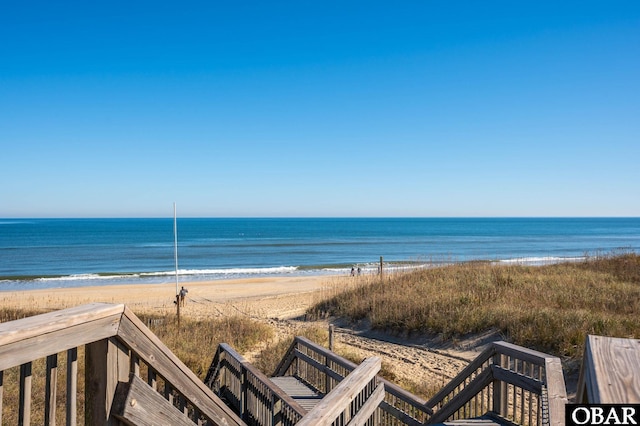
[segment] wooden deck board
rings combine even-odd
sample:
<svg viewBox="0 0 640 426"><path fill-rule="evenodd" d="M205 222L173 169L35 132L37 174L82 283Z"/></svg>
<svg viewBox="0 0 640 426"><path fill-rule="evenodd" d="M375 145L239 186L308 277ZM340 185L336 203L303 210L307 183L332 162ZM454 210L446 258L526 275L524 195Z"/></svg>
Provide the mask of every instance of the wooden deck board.
<svg viewBox="0 0 640 426"><path fill-rule="evenodd" d="M597 403L640 403L640 377L637 373L637 369L640 364L640 340L588 335L585 347L585 354L578 387L577 399L582 402Z"/></svg>
<svg viewBox="0 0 640 426"><path fill-rule="evenodd" d="M317 405L324 395L318 393L303 383L295 377L291 376L282 376L278 377L273 377L269 379L302 406L305 410L309 411Z"/></svg>

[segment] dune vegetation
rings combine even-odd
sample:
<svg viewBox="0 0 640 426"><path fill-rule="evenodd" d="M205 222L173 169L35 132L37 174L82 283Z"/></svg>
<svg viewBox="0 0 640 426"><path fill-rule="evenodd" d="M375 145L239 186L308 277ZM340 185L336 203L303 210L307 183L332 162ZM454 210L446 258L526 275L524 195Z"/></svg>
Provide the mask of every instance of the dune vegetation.
<svg viewBox="0 0 640 426"><path fill-rule="evenodd" d="M586 334L633 338L640 338L640 257L635 252L588 257L585 261L538 266L527 266L489 262L472 262L422 269L407 273L373 278L354 288L323 301L310 310L310 316L328 315L347 318L354 322L367 321L372 328L397 333L414 333L437 334L446 339L452 339L474 333L497 330L507 341L568 359L576 359L582 356Z"/></svg>

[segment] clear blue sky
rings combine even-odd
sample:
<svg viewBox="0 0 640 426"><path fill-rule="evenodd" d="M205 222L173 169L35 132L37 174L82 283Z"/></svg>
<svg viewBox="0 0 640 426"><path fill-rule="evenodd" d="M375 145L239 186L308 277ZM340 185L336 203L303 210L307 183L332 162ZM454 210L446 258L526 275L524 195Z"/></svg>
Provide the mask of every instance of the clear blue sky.
<svg viewBox="0 0 640 426"><path fill-rule="evenodd" d="M4 2L0 11L0 217L171 217L175 201L180 216L640 216L640 1L302 1L212 1Z"/></svg>

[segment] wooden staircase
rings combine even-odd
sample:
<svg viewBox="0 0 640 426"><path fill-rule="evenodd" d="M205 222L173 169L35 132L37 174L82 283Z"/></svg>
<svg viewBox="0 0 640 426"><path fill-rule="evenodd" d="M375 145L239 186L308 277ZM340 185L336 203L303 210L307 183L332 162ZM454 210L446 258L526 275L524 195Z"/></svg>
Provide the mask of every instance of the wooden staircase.
<svg viewBox="0 0 640 426"><path fill-rule="evenodd" d="M564 406L567 401L560 360L555 357L503 342L496 342L486 349L444 388L427 402L380 377L376 377L376 382L383 385L384 395L366 424L402 425L449 424L477 424L562 425L564 421ZM204 382L231 405L236 413L249 424L263 425L278 424L296 424L306 417L310 407L304 407L302 402L308 403L304 396L297 395L293 389L305 389L305 395L315 399L322 395L330 395L337 386L357 370L358 366L330 351L302 337L297 337L270 379L258 371L227 345L220 345ZM344 413L340 424L350 424L352 414Z"/></svg>

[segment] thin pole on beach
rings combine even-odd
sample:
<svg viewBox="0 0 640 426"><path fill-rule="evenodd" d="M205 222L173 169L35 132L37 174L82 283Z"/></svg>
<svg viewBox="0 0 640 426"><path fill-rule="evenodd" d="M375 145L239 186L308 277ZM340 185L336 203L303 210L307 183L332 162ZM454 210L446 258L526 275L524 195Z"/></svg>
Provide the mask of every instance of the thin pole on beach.
<svg viewBox="0 0 640 426"><path fill-rule="evenodd" d="M177 311L177 316L178 328L180 325L180 300L178 286L179 286L178 277L178 260L177 237L177 217L176 202L173 203L174 209L174 249L175 271L175 287L176 290L175 295L175 300Z"/></svg>
<svg viewBox="0 0 640 426"><path fill-rule="evenodd" d="M178 282L178 262L177 239L177 225L176 204L174 201L173 205L174 209L174 249L175 271L175 286L176 291L175 294L177 295L179 294L178 287L179 283Z"/></svg>

